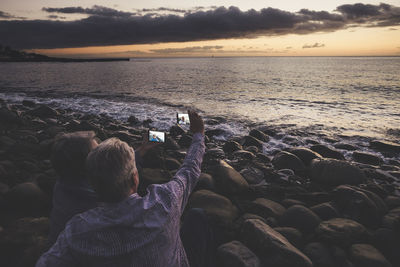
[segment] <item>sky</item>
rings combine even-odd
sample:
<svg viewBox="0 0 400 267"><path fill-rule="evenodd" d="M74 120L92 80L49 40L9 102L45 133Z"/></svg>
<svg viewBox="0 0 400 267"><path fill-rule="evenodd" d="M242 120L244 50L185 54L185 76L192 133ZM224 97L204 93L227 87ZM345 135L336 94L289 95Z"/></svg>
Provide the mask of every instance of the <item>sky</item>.
<svg viewBox="0 0 400 267"><path fill-rule="evenodd" d="M235 1L207 0L189 1L167 0L162 1L148 0L144 1L120 0L113 1L97 0L1 0L0 9L0 44L9 45L14 48L54 56L83 58L104 57L154 57L241 56L400 56L400 0L364 1L349 1L315 0L295 1L281 0L263 1L259 0Z"/></svg>

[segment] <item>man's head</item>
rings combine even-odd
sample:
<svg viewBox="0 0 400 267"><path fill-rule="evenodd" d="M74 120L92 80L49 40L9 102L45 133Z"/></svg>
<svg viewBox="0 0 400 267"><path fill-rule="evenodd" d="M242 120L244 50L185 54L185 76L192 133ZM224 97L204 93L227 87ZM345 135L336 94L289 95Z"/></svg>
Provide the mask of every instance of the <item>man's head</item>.
<svg viewBox="0 0 400 267"><path fill-rule="evenodd" d="M67 133L59 135L56 138L52 149L51 160L53 167L62 180L69 181L80 180L85 178L85 164L87 156L91 150L95 148L98 145L95 139L95 133L92 131L80 131L82 132Z"/></svg>
<svg viewBox="0 0 400 267"><path fill-rule="evenodd" d="M136 168L135 157L134 151L132 147L116 138L111 138L104 141L88 155L86 162L86 166L89 179L100 200L106 202L119 202L137 191L139 181L138 172Z"/></svg>

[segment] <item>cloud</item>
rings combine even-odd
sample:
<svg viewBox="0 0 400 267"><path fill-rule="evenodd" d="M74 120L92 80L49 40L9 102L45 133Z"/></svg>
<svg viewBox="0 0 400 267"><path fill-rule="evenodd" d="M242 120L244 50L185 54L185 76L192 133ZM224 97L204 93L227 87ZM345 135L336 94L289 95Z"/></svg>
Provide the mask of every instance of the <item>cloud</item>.
<svg viewBox="0 0 400 267"><path fill-rule="evenodd" d="M15 16L6 12L2 11L0 11L0 19L25 19L25 17L21 17Z"/></svg>
<svg viewBox="0 0 400 267"><path fill-rule="evenodd" d="M400 25L400 7L385 4L375 5L354 4L338 6L335 12L317 11L303 9L298 12L290 12L273 8L265 8L258 11L252 9L244 11L232 6L228 8L220 7L209 10L201 7L196 11L187 13L171 14L149 13L141 15L100 6L94 6L90 8L75 7L55 8L43 8L44 11L51 13L74 14L87 14L86 18L71 21L47 20L6 20L0 21L0 38L2 42L20 49L77 47L92 46L137 44L148 44L164 42L180 42L240 38L254 38L260 36L268 36L292 34L308 34L318 32L330 32L357 26L362 27L373 27L396 26Z"/></svg>
<svg viewBox="0 0 400 267"><path fill-rule="evenodd" d="M152 52L166 54L181 53L185 53L204 52L212 52L220 50L224 47L222 46L191 46L193 47L175 48L155 49L149 50Z"/></svg>
<svg viewBox="0 0 400 267"><path fill-rule="evenodd" d="M303 49L312 48L318 48L325 47L325 44L323 44L317 42L317 43L312 44L314 45L306 45L308 44L303 45L302 49L303 47Z"/></svg>

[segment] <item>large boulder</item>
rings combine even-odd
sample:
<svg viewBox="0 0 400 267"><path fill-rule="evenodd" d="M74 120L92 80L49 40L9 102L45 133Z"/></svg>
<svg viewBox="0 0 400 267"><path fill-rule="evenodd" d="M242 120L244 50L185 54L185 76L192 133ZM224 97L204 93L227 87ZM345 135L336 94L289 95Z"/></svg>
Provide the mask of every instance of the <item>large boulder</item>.
<svg viewBox="0 0 400 267"><path fill-rule="evenodd" d="M262 198L258 198L252 202L248 207L247 212L255 214L260 216L266 219L266 218L271 217L279 217L283 215L286 209L283 206L278 203L268 199Z"/></svg>
<svg viewBox="0 0 400 267"><path fill-rule="evenodd" d="M364 152L354 151L352 155L353 159L357 162L367 164L379 166L382 162L382 159L379 157L375 155L368 153Z"/></svg>
<svg viewBox="0 0 400 267"><path fill-rule="evenodd" d="M290 169L296 172L300 172L304 171L305 167L304 163L295 155L291 153L284 151L282 151L277 154L273 158L272 162L275 168L279 170L282 169Z"/></svg>
<svg viewBox="0 0 400 267"><path fill-rule="evenodd" d="M366 228L358 222L349 219L341 218L334 218L320 223L316 230L317 236L321 241L345 247L358 242L365 240L367 233Z"/></svg>
<svg viewBox="0 0 400 267"><path fill-rule="evenodd" d="M300 159L301 159L304 164L304 165L309 166L312 160L316 158L322 158L322 156L316 152L304 147L295 147L297 148L290 149L289 152L295 155Z"/></svg>
<svg viewBox="0 0 400 267"><path fill-rule="evenodd" d="M218 266L225 267L260 267L261 263L258 257L248 248L239 241L231 241L233 242L226 243L218 247L217 254Z"/></svg>
<svg viewBox="0 0 400 267"><path fill-rule="evenodd" d="M225 161L221 160L219 164L215 168L213 177L217 186L218 190L224 194L233 194L242 192L248 190L248 183L239 172L238 172Z"/></svg>
<svg viewBox="0 0 400 267"><path fill-rule="evenodd" d="M390 267L392 266L386 259L376 248L371 245L367 244L353 244L350 249L349 254L350 257L352 261L355 265L355 267Z"/></svg>
<svg viewBox="0 0 400 267"><path fill-rule="evenodd" d="M237 218L238 214L238 210L232 203L229 199L223 196L208 190L200 190L193 193L190 197L188 203L187 208L200 208L204 209L206 213L211 219L219 224L224 225L229 225Z"/></svg>
<svg viewBox="0 0 400 267"><path fill-rule="evenodd" d="M284 237L265 223L258 219L248 219L243 223L241 231L241 238L246 246L247 246L259 256L262 261L264 266L285 267L295 266L300 267L312 267L312 261L295 247Z"/></svg>
<svg viewBox="0 0 400 267"><path fill-rule="evenodd" d="M316 152L326 158L330 158L334 159L343 160L345 159L341 152L338 151L330 148L324 145L319 144L311 146L311 150L315 151Z"/></svg>
<svg viewBox="0 0 400 267"><path fill-rule="evenodd" d="M354 165L345 161L338 160L332 159L315 159L311 161L310 170L310 177L312 181L326 185L338 185L345 184L356 185L361 183L365 181L366 179L365 175L361 169Z"/></svg>
<svg viewBox="0 0 400 267"><path fill-rule="evenodd" d="M280 218L280 225L293 227L305 233L310 233L314 231L314 229L320 224L321 220L313 211L303 206L299 205L294 205L287 209Z"/></svg>

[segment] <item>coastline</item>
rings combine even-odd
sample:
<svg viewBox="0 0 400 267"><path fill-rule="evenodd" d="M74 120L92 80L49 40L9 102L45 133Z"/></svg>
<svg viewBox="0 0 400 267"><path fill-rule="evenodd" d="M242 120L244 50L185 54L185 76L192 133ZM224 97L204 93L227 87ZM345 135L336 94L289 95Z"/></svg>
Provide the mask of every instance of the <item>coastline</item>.
<svg viewBox="0 0 400 267"><path fill-rule="evenodd" d="M313 139L307 149L297 140L285 140L287 145L273 147L265 153L264 145L274 146L272 141L280 136L270 128L252 128L247 135L230 137L227 141L212 139L219 134L217 130L206 130L206 152L198 185L187 207L199 207L205 209L210 218L221 230L221 240L215 245L221 245L217 254L218 260L225 261L238 256L233 253L234 249L250 250L249 256L265 262L272 260L278 264L285 261L284 251L293 256L288 258L291 263L301 262L305 267L322 255L334 266L338 264L331 254L333 249L341 253L343 262L356 262L354 251L362 244L360 257L368 257L366 247L380 255L381 263L391 262L393 266L400 263L400 257L393 248L399 248L400 242L400 144L376 140L369 141L369 148L386 156L385 159L373 154L360 151L356 145L333 140L330 145L321 144ZM82 130L93 130L100 140L116 136L136 148L142 141L142 135L148 131L149 123L133 117L123 121L104 115L86 114L27 101L12 104L0 99L0 209L2 214L0 223L1 249L0 262L11 265L33 265L45 246L48 228L48 218L51 205L52 188L57 178L49 162L51 146L55 136L60 133ZM165 177L171 177L179 167L191 140L190 134L178 126L172 126L168 132L167 142L145 158L144 170L141 176L141 194L148 184L166 182ZM260 252L270 236L279 236L282 245L270 244L277 252L267 258ZM345 157L343 151L347 151L351 157ZM345 231L335 233L335 227ZM262 234L254 235L259 230ZM231 243L235 240L241 244Z"/></svg>

